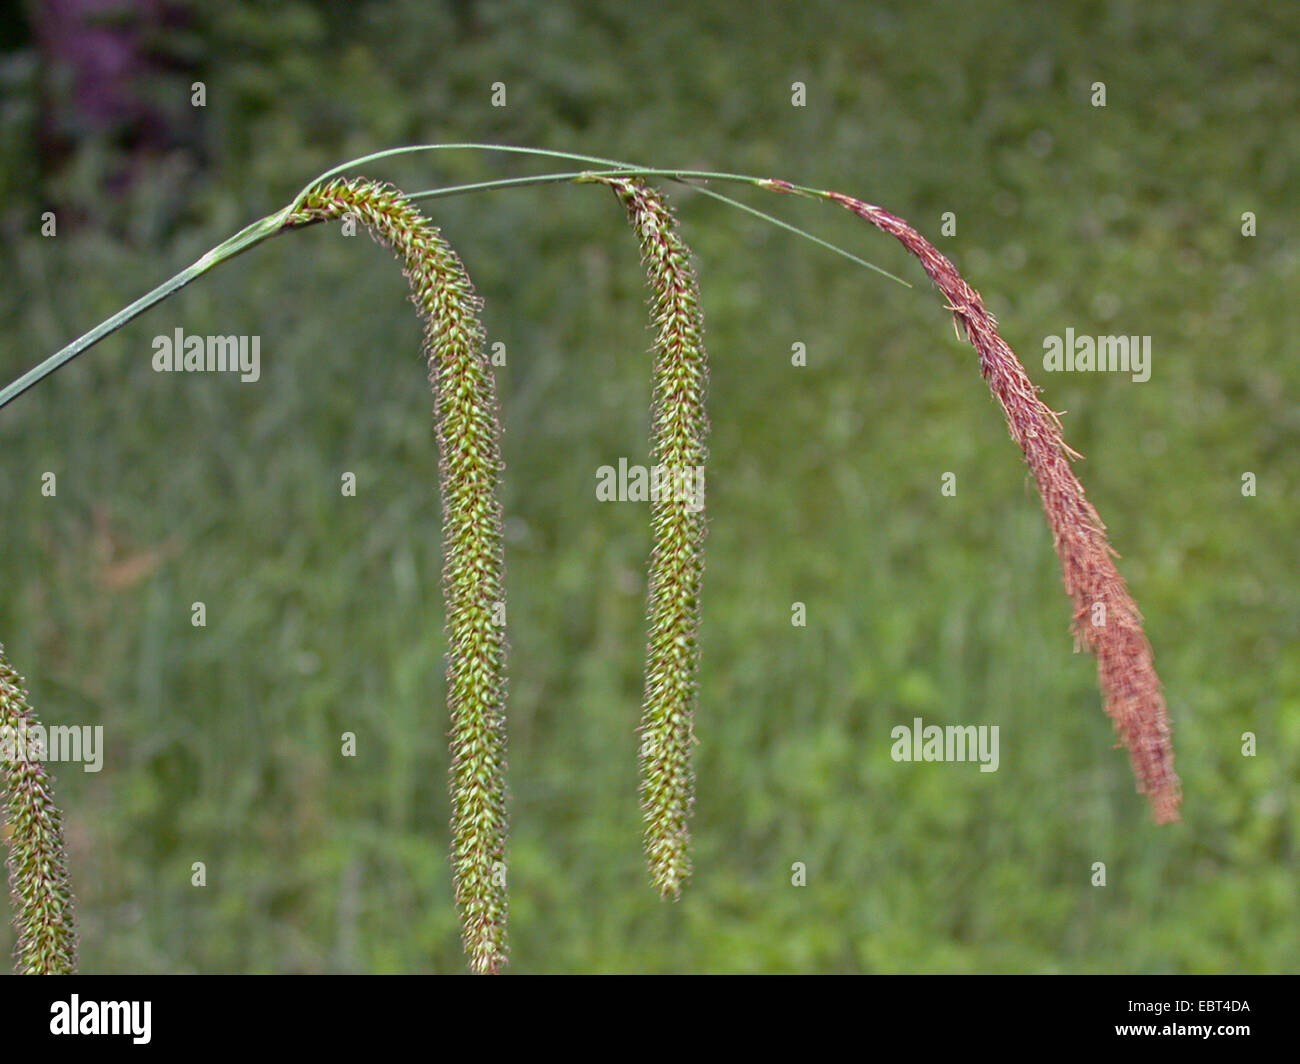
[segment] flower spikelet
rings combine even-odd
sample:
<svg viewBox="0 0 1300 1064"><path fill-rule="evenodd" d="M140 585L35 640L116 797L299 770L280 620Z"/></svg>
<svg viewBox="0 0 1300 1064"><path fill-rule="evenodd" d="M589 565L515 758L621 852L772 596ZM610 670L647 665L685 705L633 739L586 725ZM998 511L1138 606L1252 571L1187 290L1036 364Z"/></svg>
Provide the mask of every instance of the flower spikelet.
<svg viewBox="0 0 1300 1064"><path fill-rule="evenodd" d="M647 614L649 629L643 714L640 730L641 797L645 823L645 843L652 880L664 898L676 898L690 873L688 821L693 803L691 753L699 653L700 598L705 531L704 480L708 423L704 405L708 375L698 288L689 252L661 195L635 179L607 179L626 211L639 242L650 291L654 345L652 412L652 543Z"/></svg>
<svg viewBox="0 0 1300 1064"><path fill-rule="evenodd" d="M961 278L953 264L904 220L880 208L839 193L827 192L826 196L897 240L914 255L946 299L955 319L979 355L981 372L1004 413L1011 435L1021 449L1038 488L1063 569L1065 589L1074 602L1073 629L1076 640L1096 657L1105 706L1121 742L1127 747L1140 791L1148 797L1157 823L1179 820L1181 785L1175 770L1169 716L1140 613L1113 561L1117 555L1107 539L1105 527L1072 469L1071 460L1080 457L1065 443L1058 414L1045 405L1020 361L999 333L995 317L985 308L982 297Z"/></svg>
<svg viewBox="0 0 1300 1064"><path fill-rule="evenodd" d="M16 931L16 971L21 974L73 974L76 968L77 950L73 897L67 870L61 815L52 799L52 778L40 760L44 752L34 745L40 727L27 699L22 680L6 659L0 644L0 778L9 838L7 862Z"/></svg>
<svg viewBox="0 0 1300 1064"><path fill-rule="evenodd" d="M351 214L401 258L414 302L425 323L425 346L433 389L443 515L443 587L446 606L447 674L450 727L453 866L465 948L474 972L497 973L506 963L507 888L506 884L505 589L502 539L500 423L494 376L484 350L481 303L455 251L409 201L394 187L362 179L330 181L309 193L285 225L298 226Z"/></svg>

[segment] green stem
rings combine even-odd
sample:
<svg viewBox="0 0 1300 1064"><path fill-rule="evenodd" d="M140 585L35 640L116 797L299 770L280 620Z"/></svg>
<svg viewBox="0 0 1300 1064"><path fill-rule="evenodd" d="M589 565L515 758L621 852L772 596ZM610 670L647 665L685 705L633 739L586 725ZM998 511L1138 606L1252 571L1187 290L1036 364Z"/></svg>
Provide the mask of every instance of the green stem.
<svg viewBox="0 0 1300 1064"><path fill-rule="evenodd" d="M832 198L825 190L738 173L645 167L624 161L583 154L518 146L464 142L447 144L405 146L375 153L349 161L323 173L301 190L293 202L294 207L315 185L355 167L404 154L452 150L496 151L595 164L613 168L599 173L585 172L571 176L575 181L595 181L605 177L664 177L684 183L699 180L712 180L736 183L824 200ZM912 286L897 276L882 269L798 228L716 192L694 186L701 192L832 250L907 287ZM458 190L473 191L495 187L516 187L532 183L541 184L568 179L568 175L541 175L536 181L525 178L508 179L504 184L489 182L460 186ZM433 191L413 194L410 199L430 198L433 194L453 194Z"/></svg>
<svg viewBox="0 0 1300 1064"><path fill-rule="evenodd" d="M157 287L113 315L0 390L0 409L85 351L141 314L221 263L233 258L278 232L287 211L281 211L253 223L206 253L194 263Z"/></svg>
<svg viewBox="0 0 1300 1064"><path fill-rule="evenodd" d="M680 182L704 195L724 203L810 241L909 288L910 283L864 259L834 244L765 212L694 183L698 180L718 179L734 180L734 176L692 171L643 169L633 169L569 172L487 181L420 191L409 195L408 199L415 201L504 188L524 187L566 182L585 183L619 177L644 177L663 176ZM773 187L763 179L753 179L758 187Z"/></svg>
<svg viewBox="0 0 1300 1064"><path fill-rule="evenodd" d="M750 175L722 172L640 167L625 162L581 154L517 146L474 143L458 143L441 145L416 145L390 149L350 160L329 170L309 182L285 208L256 221L204 254L201 258L0 389L0 409L100 341L208 271L284 230L284 221L298 209L306 196L328 179L363 164L405 154L447 150L497 151L582 162L612 168L606 170L537 175L429 190L410 196L411 201L496 188L517 187L571 181L584 184L607 177L662 177L691 185L698 191L813 242L910 288L906 281L841 248L777 218L693 182L700 181L724 181L825 200L833 199L830 192Z"/></svg>

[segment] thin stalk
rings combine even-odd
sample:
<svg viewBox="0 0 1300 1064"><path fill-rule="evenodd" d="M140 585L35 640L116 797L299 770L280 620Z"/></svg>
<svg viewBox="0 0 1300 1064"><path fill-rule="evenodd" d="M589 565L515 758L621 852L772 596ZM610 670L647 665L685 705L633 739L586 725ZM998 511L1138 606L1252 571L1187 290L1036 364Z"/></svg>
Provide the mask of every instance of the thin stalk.
<svg viewBox="0 0 1300 1064"><path fill-rule="evenodd" d="M280 231L287 211L281 211L256 221L207 252L192 264L75 340L0 390L0 409L36 384L106 337L119 330L133 319L220 264L231 259Z"/></svg>
<svg viewBox="0 0 1300 1064"><path fill-rule="evenodd" d="M663 177L692 185L697 191L809 240L907 287L912 287L899 277L835 245L797 227L693 182L716 180L800 194L816 198L829 198L819 190L750 175L719 172L642 167L600 157L506 145L462 143L458 144L406 146L366 155L336 166L309 182L285 207L254 222L204 254L198 260L33 367L0 390L0 410L42 380L139 316L210 270L286 229L285 223L311 191L334 176L367 163L405 154L452 149L507 152L591 163L612 168L608 170L536 175L424 191L410 196L411 201L496 188L520 187L570 181L581 183L597 181L606 176L629 177Z"/></svg>
<svg viewBox="0 0 1300 1064"><path fill-rule="evenodd" d="M621 177L645 177L662 176L676 180L699 193L724 203L827 249L857 264L880 274L910 289L912 285L896 275L830 242L774 216L710 189L698 185L694 181L720 177L706 172L622 169L618 170L570 172L480 182L420 191L409 195L408 199L416 201L497 189L568 182L587 183ZM766 187L766 179L755 179L760 187ZM722 175L723 179L731 180L731 175Z"/></svg>
<svg viewBox="0 0 1300 1064"><path fill-rule="evenodd" d="M684 183L715 180L798 193L815 198L825 198L827 194L814 188L739 173L644 167L634 163L578 153L510 145L496 145L472 142L450 144L414 145L385 150L355 159L324 172L302 189L294 200L293 206L319 183L355 167L405 154L453 150L494 151L588 163L611 168L597 173L587 172L573 176L578 181L597 181L605 177L663 177ZM907 287L912 287L908 282L815 236L723 195L694 185L701 192L830 249ZM463 191L474 191L491 187L502 187L493 182L459 186ZM508 185L517 186L529 183L527 179L508 179ZM427 198L437 191L412 194L411 199ZM542 175L539 184L561 179L551 175Z"/></svg>

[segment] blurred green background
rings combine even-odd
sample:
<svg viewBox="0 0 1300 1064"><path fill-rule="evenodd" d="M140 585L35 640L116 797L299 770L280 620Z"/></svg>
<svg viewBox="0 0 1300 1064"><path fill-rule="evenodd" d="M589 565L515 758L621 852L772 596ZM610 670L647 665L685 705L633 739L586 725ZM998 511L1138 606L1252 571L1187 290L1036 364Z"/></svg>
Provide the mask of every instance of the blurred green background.
<svg viewBox="0 0 1300 1064"><path fill-rule="evenodd" d="M842 211L751 191L734 193L910 279L910 290L689 190L669 189L698 260L712 361L709 505L693 880L680 904L659 902L643 870L635 777L649 517L645 505L596 503L596 467L647 459L650 338L635 243L608 191L566 186L489 193L430 205L486 299L486 330L509 354L502 370L509 591L512 971L1250 972L1298 970L1300 619L1295 538L1300 418L1297 302L1300 19L1296 6L1249 2L593 4L390 2L100 5L137 50L126 117L88 114L71 51L49 30L64 5L33 4L2 30L0 59L0 379L8 381L346 158L404 143L485 140L768 175L849 192L902 214L938 244L986 299L1085 460L1077 466L1144 613L1173 716L1185 821L1155 828L1103 711L1092 659L1072 652L1070 609L1038 499L997 407L934 289L902 249ZM264 244L156 308L0 413L0 634L45 723L104 725L104 771L57 765L87 972L463 972L450 880L437 469L418 322L389 253L324 225ZM152 338L176 330L261 336L262 381L151 372ZM1152 378L1043 372L1042 339L1065 331L1151 335ZM1000 726L1001 767L892 762L890 728L924 722ZM554 169L507 155L447 153L385 164L369 174L419 188ZM342 472L358 474L358 497L340 497ZM358 735L359 757L338 756L345 731ZM58 216L57 238L38 235L45 210ZM207 628L190 626L192 602L207 604ZM208 886L190 886L192 862L206 862ZM208 106L190 107L190 84L202 80Z"/></svg>

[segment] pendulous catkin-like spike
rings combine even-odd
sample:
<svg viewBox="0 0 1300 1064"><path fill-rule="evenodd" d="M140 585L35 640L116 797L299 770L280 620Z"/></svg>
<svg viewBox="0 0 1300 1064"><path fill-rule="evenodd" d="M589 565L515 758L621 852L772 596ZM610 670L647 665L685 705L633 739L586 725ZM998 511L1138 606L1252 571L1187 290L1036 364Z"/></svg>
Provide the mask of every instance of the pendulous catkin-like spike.
<svg viewBox="0 0 1300 1064"><path fill-rule="evenodd" d="M700 598L705 531L704 476L708 423L704 406L708 375L698 288L689 252L661 195L636 179L603 179L615 191L638 238L651 294L652 325L655 329L652 410L652 463L661 489L652 495L652 540L648 604L649 631L641 737L641 799L645 822L645 844L652 880L664 898L676 898L690 873L688 820L693 802L694 776L690 765L699 653Z"/></svg>
<svg viewBox="0 0 1300 1064"><path fill-rule="evenodd" d="M0 783L10 837L7 863L17 934L15 970L20 974L74 974L78 958L73 899L67 870L61 815L52 799L52 780L32 746L40 726L29 704L20 675L10 666L0 643Z"/></svg>
<svg viewBox="0 0 1300 1064"><path fill-rule="evenodd" d="M335 180L310 191L284 225L294 227L351 214L401 257L413 300L425 323L425 343L435 400L436 433L440 455L450 728L453 868L464 944L473 971L499 973L506 961L507 898L505 852L507 831L506 792L504 573L502 542L500 420L493 372L485 354L479 299L457 255L437 230L392 186L362 179Z"/></svg>
<svg viewBox="0 0 1300 1064"><path fill-rule="evenodd" d="M1140 792L1149 797L1157 823L1178 821L1182 787L1175 771L1169 717L1140 613L1112 559L1117 555L1107 539L1104 525L1069 464L1079 456L1064 441L1058 414L1045 405L1020 361L998 332L996 319L949 261L904 220L880 208L829 190L822 194L901 242L917 259L941 292L980 358L981 372L1003 409L1013 439L1020 446L1039 490L1074 608L1073 630L1077 641L1096 656L1106 710L1127 747ZM795 191L782 181L770 181L766 185L779 191Z"/></svg>

